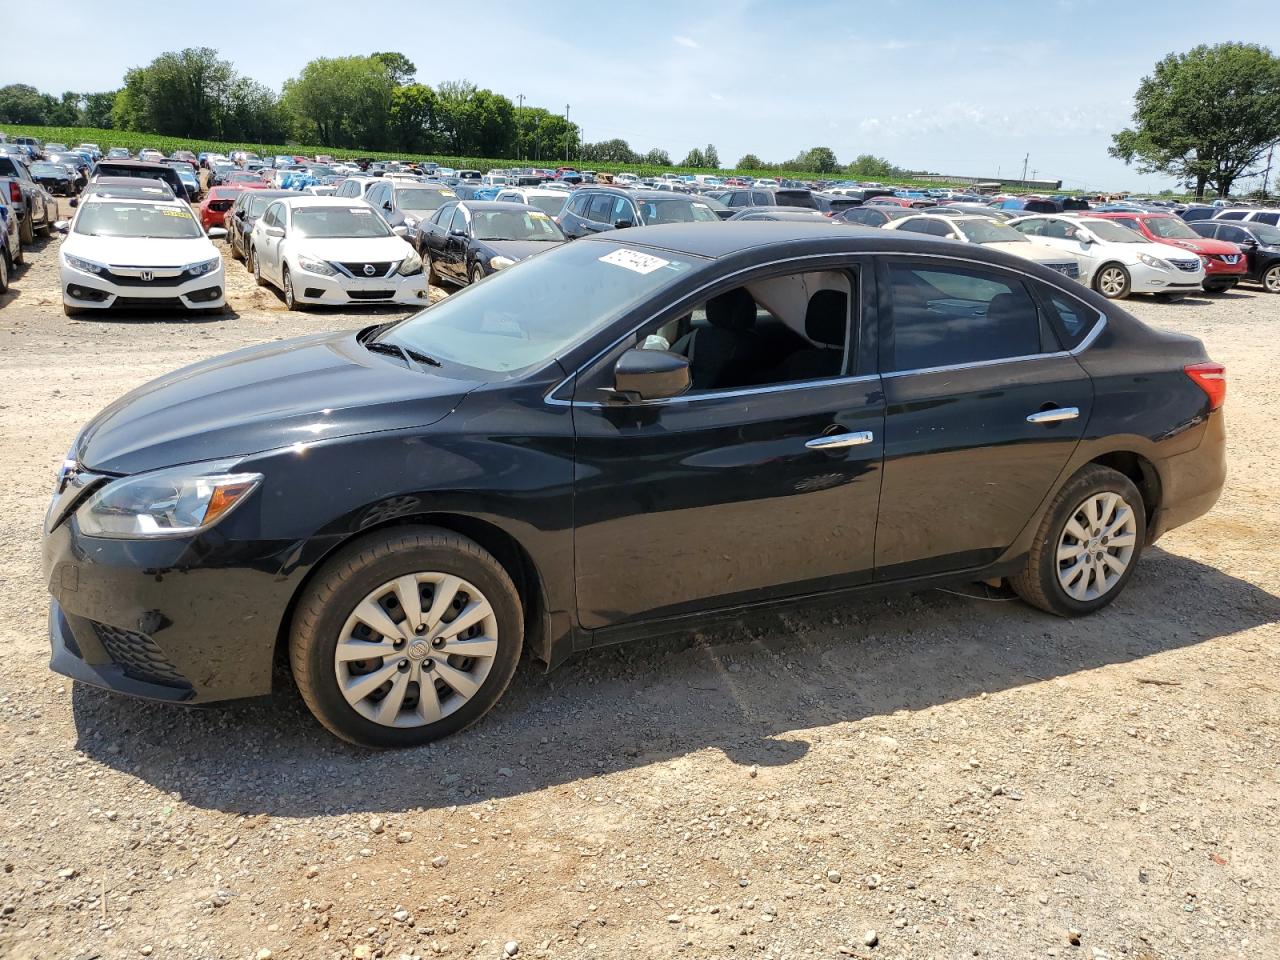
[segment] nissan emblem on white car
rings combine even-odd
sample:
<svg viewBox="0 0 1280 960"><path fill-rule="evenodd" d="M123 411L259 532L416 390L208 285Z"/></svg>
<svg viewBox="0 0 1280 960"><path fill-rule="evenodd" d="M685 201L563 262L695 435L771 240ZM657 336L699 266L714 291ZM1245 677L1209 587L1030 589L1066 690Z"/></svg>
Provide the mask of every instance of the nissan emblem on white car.
<svg viewBox="0 0 1280 960"><path fill-rule="evenodd" d="M364 264L363 271L366 276L372 276L376 273L375 267L371 264Z"/></svg>

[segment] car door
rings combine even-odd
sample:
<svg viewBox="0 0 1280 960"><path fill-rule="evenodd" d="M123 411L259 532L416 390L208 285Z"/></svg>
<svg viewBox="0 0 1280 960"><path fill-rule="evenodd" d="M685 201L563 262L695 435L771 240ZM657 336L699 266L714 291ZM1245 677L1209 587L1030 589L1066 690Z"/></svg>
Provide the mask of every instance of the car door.
<svg viewBox="0 0 1280 960"><path fill-rule="evenodd" d="M470 242L471 228L470 219L465 207L459 204L454 213L444 240L444 248L441 264L436 268L459 282L466 279L466 253Z"/></svg>
<svg viewBox="0 0 1280 960"><path fill-rule="evenodd" d="M261 258L263 274L278 283L282 282L282 263L281 246L284 240L284 236L272 236L269 231L273 229L287 232L287 209L284 203L276 202L269 207L263 219L264 226L259 253Z"/></svg>
<svg viewBox="0 0 1280 960"><path fill-rule="evenodd" d="M785 373L739 388L695 390L673 399L630 404L601 401L603 387L613 385L613 363L630 347L682 349L675 334L698 325L697 314L711 298L695 292L666 307L577 376L573 395L576 442L575 491L575 557L581 626L592 629L864 583L871 580L876 509L879 492L884 401L875 365L874 303L865 260L844 256L806 262L803 277L820 276L844 298L831 316L843 342L830 376L793 378ZM754 283L791 284L776 266L730 282L722 282L707 293L741 296L734 284L752 292ZM797 302L808 323L806 295Z"/></svg>
<svg viewBox="0 0 1280 960"><path fill-rule="evenodd" d="M419 253L425 258L429 257L437 264L443 256L445 238L457 206L454 202L444 203L429 219L421 225L418 238L420 247Z"/></svg>
<svg viewBox="0 0 1280 960"><path fill-rule="evenodd" d="M880 354L886 405L884 476L875 552L876 578L897 579L978 568L996 560L1032 519L1080 440L1091 413L1094 386L1073 355L1064 350L1042 290L1085 317L1098 318L1098 312L1071 296L1012 271L984 265L958 265L951 259L895 257L880 262L881 315Z"/></svg>
<svg viewBox="0 0 1280 960"><path fill-rule="evenodd" d="M586 233L599 233L614 229L613 223L610 219L615 199L614 195L606 193L596 193L591 195L583 216L583 228Z"/></svg>

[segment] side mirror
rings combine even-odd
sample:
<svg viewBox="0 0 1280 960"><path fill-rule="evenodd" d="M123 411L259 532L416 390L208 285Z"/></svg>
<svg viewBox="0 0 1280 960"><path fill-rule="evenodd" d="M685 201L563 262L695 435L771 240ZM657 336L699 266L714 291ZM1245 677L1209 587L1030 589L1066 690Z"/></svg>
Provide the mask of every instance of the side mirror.
<svg viewBox="0 0 1280 960"><path fill-rule="evenodd" d="M613 224L616 229L623 229L632 227L634 225L631 220L623 219L619 219Z"/></svg>
<svg viewBox="0 0 1280 960"><path fill-rule="evenodd" d="M406 236L408 232L407 227L401 224L391 228L394 234L402 238Z"/></svg>
<svg viewBox="0 0 1280 960"><path fill-rule="evenodd" d="M458 228L449 230L449 237L467 238L468 235L466 230L462 228Z"/></svg>
<svg viewBox="0 0 1280 960"><path fill-rule="evenodd" d="M1258 242L1253 237L1247 237L1246 239L1239 241L1237 245L1243 248L1252 249L1258 247Z"/></svg>
<svg viewBox="0 0 1280 960"><path fill-rule="evenodd" d="M383 208L388 211L392 211L394 209L393 205L391 201L387 201L383 204Z"/></svg>
<svg viewBox="0 0 1280 960"><path fill-rule="evenodd" d="M53 223L53 228L60 233L66 233L69 227L69 221L61 220Z"/></svg>
<svg viewBox="0 0 1280 960"><path fill-rule="evenodd" d="M69 205L73 208L78 207L79 203L79 199L74 197L69 200Z"/></svg>
<svg viewBox="0 0 1280 960"><path fill-rule="evenodd" d="M218 227L214 227L208 230L207 235L211 240L223 239L227 236L227 232L224 228Z"/></svg>
<svg viewBox="0 0 1280 960"><path fill-rule="evenodd" d="M264 231L267 237L282 238L285 236L285 231L283 228L276 226L267 226Z"/></svg>
<svg viewBox="0 0 1280 960"><path fill-rule="evenodd" d="M679 396L687 392L692 385L688 358L670 351L633 348L625 352L617 361L614 368L615 380L613 391L616 398L628 402L662 399Z"/></svg>

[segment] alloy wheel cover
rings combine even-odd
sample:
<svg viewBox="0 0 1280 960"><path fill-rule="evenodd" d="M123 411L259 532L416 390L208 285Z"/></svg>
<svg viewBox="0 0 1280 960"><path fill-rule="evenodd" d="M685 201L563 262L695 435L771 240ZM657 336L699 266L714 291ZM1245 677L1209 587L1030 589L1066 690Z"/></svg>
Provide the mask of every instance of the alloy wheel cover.
<svg viewBox="0 0 1280 960"><path fill-rule="evenodd" d="M1090 495L1072 511L1059 538L1056 555L1056 567L1059 584L1069 597L1080 602L1088 602L1101 598L1113 590L1131 564L1137 544L1137 524L1135 511L1119 494L1108 491Z"/></svg>

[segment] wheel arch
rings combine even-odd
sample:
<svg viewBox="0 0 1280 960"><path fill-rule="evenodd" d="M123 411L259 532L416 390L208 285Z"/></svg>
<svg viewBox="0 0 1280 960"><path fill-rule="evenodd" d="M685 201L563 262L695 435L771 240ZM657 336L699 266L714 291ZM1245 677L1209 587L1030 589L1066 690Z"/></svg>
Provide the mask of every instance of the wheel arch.
<svg viewBox="0 0 1280 960"><path fill-rule="evenodd" d="M1107 467L1121 473L1133 482L1142 495L1148 528L1150 528L1153 517L1160 504L1163 492L1160 475L1155 466L1148 458L1136 452L1127 450L1118 450L1096 456L1078 469L1083 469L1091 464Z"/></svg>
<svg viewBox="0 0 1280 960"><path fill-rule="evenodd" d="M282 616L275 644L276 663L287 663L289 635L299 600L311 582L327 565L337 551L388 529L412 527L435 527L468 537L492 555L510 576L520 598L524 616L526 643L535 656L550 667L559 664L573 649L573 637L567 623L553 622L542 573L525 547L510 533L492 522L466 514L443 511L418 513L393 518L360 529L330 544L324 554L315 560L296 586Z"/></svg>

